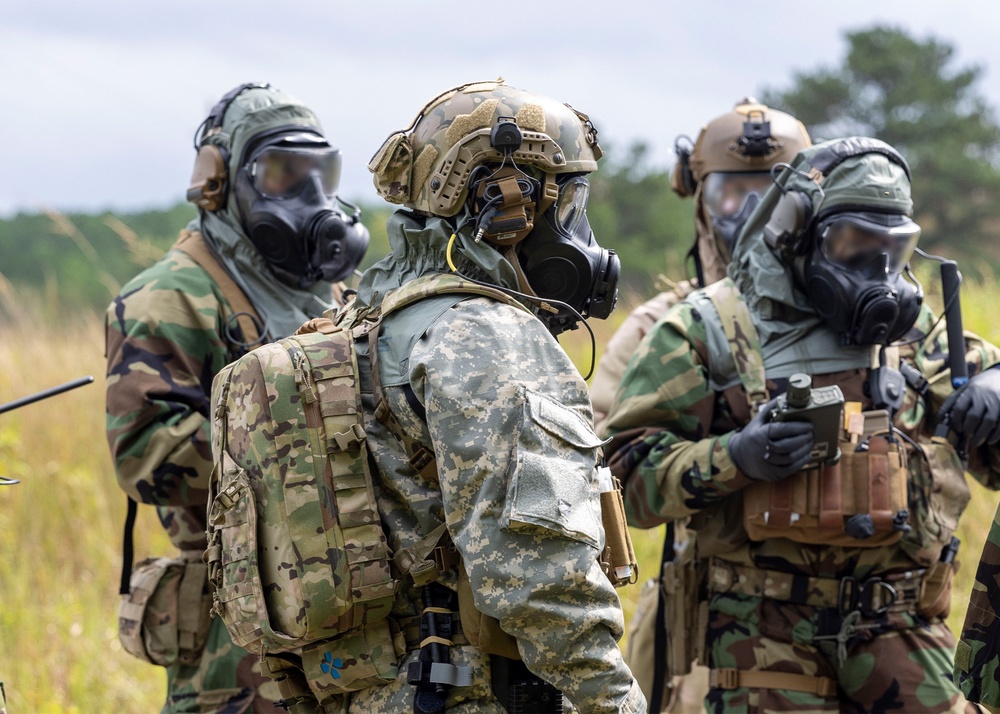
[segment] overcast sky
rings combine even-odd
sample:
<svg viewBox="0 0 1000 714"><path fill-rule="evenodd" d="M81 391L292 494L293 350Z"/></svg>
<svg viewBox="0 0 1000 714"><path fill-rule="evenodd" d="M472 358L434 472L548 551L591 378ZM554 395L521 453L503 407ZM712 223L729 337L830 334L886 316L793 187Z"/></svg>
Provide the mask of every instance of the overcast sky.
<svg viewBox="0 0 1000 714"><path fill-rule="evenodd" d="M280 0L144 0L6 0L0 4L0 216L50 205L64 210L131 209L167 206L184 197L194 156L191 141L194 130L221 94L244 81L265 81L302 99L318 113L331 140L346 157L340 193L349 198L375 198L366 162L391 131L405 127L427 99L454 84L504 76L511 85L550 95L592 115L604 141L621 147L638 138L648 141L659 164L671 163L675 135L695 135L703 123L764 86L786 87L794 72L837 64L845 53L844 31L883 22L898 24L921 38L931 33L957 46L957 65L979 64L987 69L979 88L994 106L1000 106L1000 6L986 2L942 2L938 0L840 0L836 2L720 0L632 0L559 2L540 0Z"/></svg>

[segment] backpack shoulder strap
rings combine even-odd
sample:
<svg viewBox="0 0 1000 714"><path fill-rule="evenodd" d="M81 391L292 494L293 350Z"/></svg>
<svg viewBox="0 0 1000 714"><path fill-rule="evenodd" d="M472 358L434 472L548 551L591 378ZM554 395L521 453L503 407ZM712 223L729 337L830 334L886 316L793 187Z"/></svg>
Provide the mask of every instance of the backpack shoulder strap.
<svg viewBox="0 0 1000 714"><path fill-rule="evenodd" d="M427 448L409 437L389 408L382 385L378 353L378 340L382 320L391 313L424 299L447 294L467 294L471 296L484 296L530 313L528 308L500 289L471 282L453 274L432 274L409 282L388 294L382 301L373 325L369 332L369 356L373 393L376 404L375 417L385 425L397 441L402 445L412 467L428 480L436 480L437 474L435 457Z"/></svg>
<svg viewBox="0 0 1000 714"><path fill-rule="evenodd" d="M420 277L391 292L381 302L381 314L383 318L393 312L426 298L448 294L464 294L487 297L527 312L532 312L529 308L510 295L499 288L472 282L457 275L448 273L439 273Z"/></svg>
<svg viewBox="0 0 1000 714"><path fill-rule="evenodd" d="M759 407L769 399L762 351L758 333L751 316L746 302L735 283L729 277L705 287L704 292L718 313L740 380L743 385L751 415L755 415Z"/></svg>
<svg viewBox="0 0 1000 714"><path fill-rule="evenodd" d="M244 292L222 266L209 248L200 232L183 230L178 239L172 247L186 254L208 273L219 287L227 301L233 309L245 341L247 345L254 346L261 342L261 335L257 325L264 325L257 312Z"/></svg>

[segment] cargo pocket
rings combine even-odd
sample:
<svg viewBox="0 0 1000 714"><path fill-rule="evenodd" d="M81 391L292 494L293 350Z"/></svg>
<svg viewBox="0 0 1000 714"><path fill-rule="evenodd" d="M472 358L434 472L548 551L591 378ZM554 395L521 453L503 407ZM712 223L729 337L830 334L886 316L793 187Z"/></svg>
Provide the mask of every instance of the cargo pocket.
<svg viewBox="0 0 1000 714"><path fill-rule="evenodd" d="M209 516L220 543L209 547L209 563L212 568L215 591L215 608L222 618L234 642L238 645L246 648L260 640L262 629L268 623L259 572L256 525L258 520L253 490L244 471L234 466L230 466L236 473L226 473L224 480L229 484L214 498Z"/></svg>
<svg viewBox="0 0 1000 714"><path fill-rule="evenodd" d="M603 547L599 492L596 476L596 449L604 442L597 437L589 423L573 410L542 394L526 389L524 396L523 416L512 462L507 477L507 490L505 507L500 526L507 531L537 532L541 529L599 548Z"/></svg>
<svg viewBox="0 0 1000 714"><path fill-rule="evenodd" d="M200 659L211 623L210 614L211 602L206 590L206 566L200 561L201 551L185 551L186 557L145 559L135 568L130 579L130 592L121 599L118 612L119 640L126 651L144 661L161 666L168 667L178 663L186 665L195 664Z"/></svg>

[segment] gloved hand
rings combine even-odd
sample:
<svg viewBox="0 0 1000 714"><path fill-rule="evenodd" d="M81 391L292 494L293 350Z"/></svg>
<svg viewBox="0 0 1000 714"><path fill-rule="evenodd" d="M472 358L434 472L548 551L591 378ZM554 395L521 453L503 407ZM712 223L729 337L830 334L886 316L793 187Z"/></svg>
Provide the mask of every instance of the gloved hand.
<svg viewBox="0 0 1000 714"><path fill-rule="evenodd" d="M754 480L773 482L781 480L799 471L809 460L809 456L815 441L813 424L807 421L769 422L770 414L777 402L776 397L763 406L749 423L732 434L728 443L729 455L739 470L748 477Z"/></svg>
<svg viewBox="0 0 1000 714"><path fill-rule="evenodd" d="M986 444L991 445L1000 441L1000 368L990 368L972 378L964 387L957 390L945 400L938 414L939 421L947 418L951 429L967 438L969 447L978 447Z"/></svg>

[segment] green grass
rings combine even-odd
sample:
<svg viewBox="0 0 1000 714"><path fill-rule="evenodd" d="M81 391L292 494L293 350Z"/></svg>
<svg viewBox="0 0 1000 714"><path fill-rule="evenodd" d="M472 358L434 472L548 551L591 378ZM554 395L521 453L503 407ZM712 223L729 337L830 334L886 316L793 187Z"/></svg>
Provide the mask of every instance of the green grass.
<svg viewBox="0 0 1000 714"><path fill-rule="evenodd" d="M92 314L62 314L59 326L42 324L29 317L53 310L54 301L42 306L14 304L10 292L0 279L0 302L6 301L6 314L23 316L16 322L0 326L0 403L89 373L97 377L94 385L0 416L0 474L22 479L21 485L0 488L0 528L3 556L0 560L0 680L5 682L11 714L71 712L157 712L165 697L165 678L162 669L141 663L122 651L116 636L116 612L125 498L116 484L104 436L104 352L102 319ZM974 485L974 497L961 526L963 568L959 571L950 623L953 629L961 625L976 563L998 496ZM1000 286L993 282L966 289L966 327L996 341L1000 336L991 323L990 307L998 302ZM136 532L137 556L171 554L171 547L151 508L142 508ZM663 532L634 530L633 535L644 578L656 572ZM564 336L564 344L579 366L589 364L589 340L582 330ZM599 350L626 313L625 305L609 322L594 322ZM631 614L639 593L638 584L620 590L626 612Z"/></svg>

